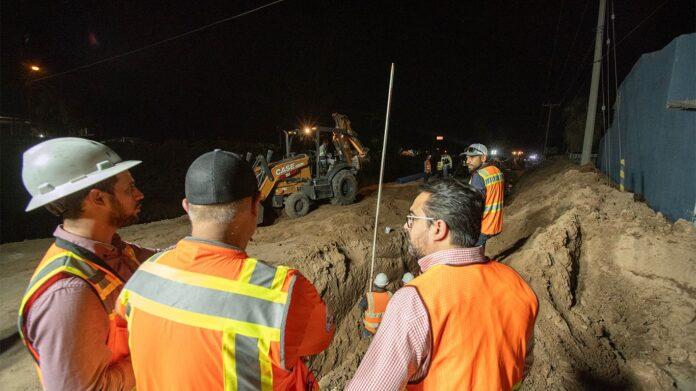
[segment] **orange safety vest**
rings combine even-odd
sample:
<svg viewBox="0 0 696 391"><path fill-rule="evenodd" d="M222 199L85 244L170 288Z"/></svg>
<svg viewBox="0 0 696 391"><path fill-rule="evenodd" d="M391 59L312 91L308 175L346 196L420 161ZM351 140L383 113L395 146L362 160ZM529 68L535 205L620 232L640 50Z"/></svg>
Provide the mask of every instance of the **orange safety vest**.
<svg viewBox="0 0 696 391"><path fill-rule="evenodd" d="M129 354L127 329L119 320L114 310L116 300L124 284L120 276L94 254L72 243L58 238L49 249L35 271L20 304L18 324L20 337L34 359L38 375L42 379L39 354L33 347L26 334L26 317L36 299L54 283L62 278L77 277L88 283L94 290L99 297L109 318L109 332L106 344L112 354L111 359L112 363L120 360ZM132 248L127 244L122 251L134 265L133 269L139 265Z"/></svg>
<svg viewBox="0 0 696 391"><path fill-rule="evenodd" d="M425 376L417 382L409 383L407 390L510 390L522 381L527 348L531 342L534 325L538 310L538 301L533 291L513 269L496 261L489 261L484 263L464 265L436 265L406 285L416 287L430 317L432 343L429 367Z"/></svg>
<svg viewBox="0 0 696 391"><path fill-rule="evenodd" d="M368 292L366 295L368 306L364 314L363 322L366 330L375 335L380 324L388 303L392 296L391 292L386 291L384 292Z"/></svg>
<svg viewBox="0 0 696 391"><path fill-rule="evenodd" d="M286 338L297 339L301 331L285 329L291 300L304 301L303 297L291 297L297 276L296 270L283 266L274 267L252 258L233 258L239 251L183 239L171 250L156 254L143 264L125 286L119 298L118 312L126 317L130 336L131 357L138 391L185 389L214 390L301 390L319 388L303 361L285 362Z"/></svg>
<svg viewBox="0 0 696 391"><path fill-rule="evenodd" d="M504 180L502 172L495 165L490 165L476 171L483 179L486 190L486 197L484 207L481 229L481 233L488 235L496 235L502 231L503 219Z"/></svg>

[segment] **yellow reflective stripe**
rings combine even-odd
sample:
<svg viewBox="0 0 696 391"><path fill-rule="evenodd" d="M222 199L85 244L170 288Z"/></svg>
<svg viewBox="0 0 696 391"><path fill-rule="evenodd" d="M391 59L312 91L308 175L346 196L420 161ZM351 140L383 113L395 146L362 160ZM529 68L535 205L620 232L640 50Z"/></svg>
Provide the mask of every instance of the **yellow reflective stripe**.
<svg viewBox="0 0 696 391"><path fill-rule="evenodd" d="M273 391L273 382L272 363L269 356L270 352L270 342L264 339L259 339L258 342L259 360L261 380L261 391Z"/></svg>
<svg viewBox="0 0 696 391"><path fill-rule="evenodd" d="M69 271L70 273L80 277L85 280L89 280L89 278L79 270L71 267L66 266L62 266L49 273L45 276L36 282L25 294L20 305L20 312L25 308L26 303L34 294L47 280L51 278L57 274L65 271Z"/></svg>
<svg viewBox="0 0 696 391"><path fill-rule="evenodd" d="M485 210L487 210L495 208L500 208L502 204L502 202L492 202L494 203L487 204L484 206Z"/></svg>
<svg viewBox="0 0 696 391"><path fill-rule="evenodd" d="M66 251L57 254L54 256L48 259L44 260L42 260L39 266L35 271L32 276L32 278L38 274L49 264L53 261L57 259L65 256L69 257L73 254L68 251Z"/></svg>
<svg viewBox="0 0 696 391"><path fill-rule="evenodd" d="M102 300L106 299L112 292L118 288L121 284L119 281L110 279L106 279L111 282L106 287L99 291L100 296Z"/></svg>
<svg viewBox="0 0 696 391"><path fill-rule="evenodd" d="M284 266L278 266L272 284L270 288L271 290L280 291L282 288L288 273L289 268Z"/></svg>
<svg viewBox="0 0 696 391"><path fill-rule="evenodd" d="M368 327L376 328L381 324L379 323L364 321L364 324Z"/></svg>
<svg viewBox="0 0 696 391"><path fill-rule="evenodd" d="M503 181L503 177L502 174L495 174L483 179L486 186L501 182Z"/></svg>
<svg viewBox="0 0 696 391"><path fill-rule="evenodd" d="M237 390L237 376L235 354L235 333L231 330L224 330L222 336L222 344L224 388L225 391L232 391Z"/></svg>
<svg viewBox="0 0 696 391"><path fill-rule="evenodd" d="M255 268L256 267L257 259L252 258L248 258L244 260L244 263L238 281L248 284Z"/></svg>
<svg viewBox="0 0 696 391"><path fill-rule="evenodd" d="M273 328L256 324L219 317L173 308L143 297L132 291L124 289L126 301L130 302L133 310L138 309L149 313L155 316L179 323L195 327L219 331L223 331L228 329L235 330L236 333L255 338L264 338L273 341L280 341L280 329Z"/></svg>
<svg viewBox="0 0 696 391"><path fill-rule="evenodd" d="M366 311L365 313L365 317L370 318L375 318L380 319L383 317L383 313L379 313Z"/></svg>
<svg viewBox="0 0 696 391"><path fill-rule="evenodd" d="M110 293L121 285L120 281L116 280L108 279L110 278L104 277L111 282L104 289L98 288L96 284L89 284L94 286L98 293L102 301L107 298ZM65 266L55 270L62 270L70 272L70 274L77 275L85 280L89 281L89 277L85 275L79 270L69 266Z"/></svg>
<svg viewBox="0 0 696 391"><path fill-rule="evenodd" d="M287 293L280 291L245 283L238 281L178 269L162 264L150 262L146 262L141 265L140 269L156 276L190 285L248 296L276 303L285 304L287 301ZM253 267L250 271L253 272ZM251 273L248 276L250 279Z"/></svg>

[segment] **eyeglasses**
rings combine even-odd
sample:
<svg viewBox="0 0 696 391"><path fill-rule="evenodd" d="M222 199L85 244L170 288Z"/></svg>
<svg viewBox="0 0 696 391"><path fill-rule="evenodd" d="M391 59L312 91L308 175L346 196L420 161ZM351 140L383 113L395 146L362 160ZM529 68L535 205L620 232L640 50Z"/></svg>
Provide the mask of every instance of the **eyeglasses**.
<svg viewBox="0 0 696 391"><path fill-rule="evenodd" d="M417 216L410 214L406 216L407 218L407 226L410 230L411 229L413 225L414 219L419 219L433 221L437 220L434 218L423 216Z"/></svg>
<svg viewBox="0 0 696 391"><path fill-rule="evenodd" d="M483 152L475 148L471 147L469 147L466 151L467 154L483 154Z"/></svg>

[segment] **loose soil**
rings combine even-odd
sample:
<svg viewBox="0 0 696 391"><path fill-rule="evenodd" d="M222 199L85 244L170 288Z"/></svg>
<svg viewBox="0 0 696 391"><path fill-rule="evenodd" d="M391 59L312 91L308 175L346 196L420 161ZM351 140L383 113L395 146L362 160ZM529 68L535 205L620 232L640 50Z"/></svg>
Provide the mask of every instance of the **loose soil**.
<svg viewBox="0 0 696 391"><path fill-rule="evenodd" d="M566 161L556 161L538 168L520 178L505 208L504 232L488 242L487 254L513 267L530 283L539 298L540 310L535 332L534 365L524 385L524 389L694 389L696 380L696 230L692 224L681 220L673 224L628 193L619 192L604 176L588 167L578 167ZM271 226L259 228L247 252L274 264L286 264L297 268L313 282L337 320L337 332L331 347L311 360L311 368L320 374L322 389L342 389L357 367L370 341L360 339L358 302L368 283L376 194L376 187L362 188L359 202L349 206L322 205L305 217L291 220L282 217ZM9 390L39 390L31 362L15 332L16 308L30 274L51 240L44 239L0 245L0 337L3 343L0 358L0 385ZM384 187L375 272L384 272L395 282L406 271L417 272L417 264L406 255L407 241L401 226L418 186L389 184ZM130 227L121 231L124 238L152 247L166 247L188 234L189 224L186 217ZM396 229L385 234L385 225Z"/></svg>

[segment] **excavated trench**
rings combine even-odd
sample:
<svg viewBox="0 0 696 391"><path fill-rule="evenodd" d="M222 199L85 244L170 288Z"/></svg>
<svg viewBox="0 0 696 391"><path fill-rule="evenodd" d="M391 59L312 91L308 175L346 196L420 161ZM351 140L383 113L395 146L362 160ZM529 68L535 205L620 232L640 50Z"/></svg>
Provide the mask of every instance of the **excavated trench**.
<svg viewBox="0 0 696 391"><path fill-rule="evenodd" d="M557 389L691 389L696 382L696 311L696 229L686 221L671 223L643 203L636 202L632 194L619 192L605 177L589 168L558 162L538 169L522 178L506 205L504 233L488 242L487 255L511 266L530 284L538 296L540 308L535 330L534 363L523 388L534 390ZM311 243L292 242L292 251L286 253L294 264L314 282L336 317L337 331L332 346L311 361L311 368L321 376L320 385L326 389L342 389L354 373L370 342L359 338L360 312L356 304L367 287L375 196L367 193L361 203L338 209L331 207L317 209L307 222L292 222L291 231L302 233L302 238L322 238ZM407 241L402 229L387 234L380 230L375 272L386 272L394 282L406 271L417 271L417 265L407 254ZM410 203L417 193L416 184L386 187L380 226L400 227ZM266 236L290 225L283 222L261 233L261 240L276 241L281 238Z"/></svg>
<svg viewBox="0 0 696 391"><path fill-rule="evenodd" d="M360 338L360 326L362 315L357 305L368 286L370 271L376 189L368 188L362 194L363 201L350 206L336 207L327 205L311 212L308 216L292 220L281 220L272 226L260 228L250 249L250 254L256 254L272 263L285 263L297 268L313 283L334 316L336 332L330 348L310 359L310 369L319 375L322 389L342 389L357 367L369 344L369 340ZM385 185L381 210L374 273L384 272L392 282L388 287L393 293L404 272L417 272L417 263L408 254L408 244L406 235L402 227L411 202L417 193L417 185ZM390 233L385 233L384 227L391 227Z"/></svg>

